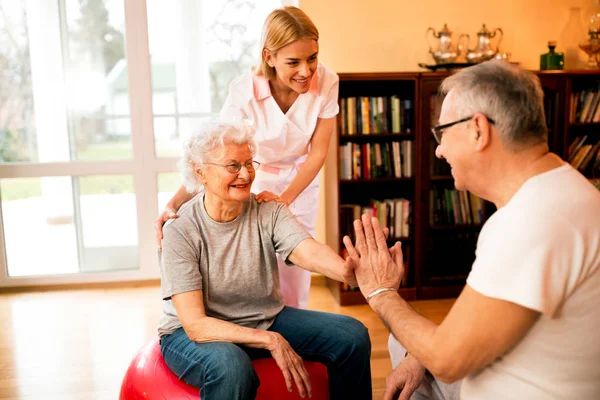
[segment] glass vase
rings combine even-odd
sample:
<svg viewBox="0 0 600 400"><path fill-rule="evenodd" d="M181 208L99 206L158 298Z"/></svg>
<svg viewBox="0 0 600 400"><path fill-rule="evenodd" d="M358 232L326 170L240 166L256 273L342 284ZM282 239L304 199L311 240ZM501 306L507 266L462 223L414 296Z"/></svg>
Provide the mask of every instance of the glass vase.
<svg viewBox="0 0 600 400"><path fill-rule="evenodd" d="M579 45L587 41L588 37L586 28L582 20L581 9L578 7L573 7L569 9L569 17L567 23L562 30L558 41L558 45L564 51L564 69L570 69L570 70L583 68L586 59L585 54L580 50Z"/></svg>
<svg viewBox="0 0 600 400"><path fill-rule="evenodd" d="M600 32L600 0L592 0L590 6L585 11L583 16L584 22L584 26L588 32Z"/></svg>
<svg viewBox="0 0 600 400"><path fill-rule="evenodd" d="M580 49L584 51L589 57L585 65L584 64L584 69L599 69L600 45L600 39L598 36L598 32L590 31L589 34L589 39L579 45Z"/></svg>

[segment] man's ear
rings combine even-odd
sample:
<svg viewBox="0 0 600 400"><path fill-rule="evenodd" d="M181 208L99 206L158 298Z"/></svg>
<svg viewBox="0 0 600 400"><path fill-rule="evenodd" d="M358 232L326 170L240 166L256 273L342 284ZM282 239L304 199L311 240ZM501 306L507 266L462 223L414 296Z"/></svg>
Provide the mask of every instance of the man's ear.
<svg viewBox="0 0 600 400"><path fill-rule="evenodd" d="M487 117L481 113L476 113L473 118L474 126L474 139L475 147L477 151L482 151L491 145L492 136L492 125L489 121Z"/></svg>

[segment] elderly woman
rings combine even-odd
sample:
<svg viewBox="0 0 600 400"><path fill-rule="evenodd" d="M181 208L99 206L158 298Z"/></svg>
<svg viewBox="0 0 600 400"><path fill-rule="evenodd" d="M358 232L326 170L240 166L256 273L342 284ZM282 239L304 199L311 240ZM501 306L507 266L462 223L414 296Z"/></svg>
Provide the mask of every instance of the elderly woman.
<svg viewBox="0 0 600 400"><path fill-rule="evenodd" d="M159 331L163 356L170 369L188 384L199 387L202 400L254 399L260 384L250 359L261 357L273 357L284 376L289 391L295 385L302 397L311 396L311 385L301 359L321 362L328 367L331 399L371 399L370 342L367 329L358 321L350 317L283 306L283 300L279 287L277 253L287 262L341 281L356 285L352 269L328 247L317 242L306 232L284 204L273 202L258 202L250 191L259 163L252 160L257 150L253 138L254 128L242 122L232 124L215 124L191 139L185 144L182 165L185 185L191 191L204 187L198 196L179 210L179 218L172 220L165 226L161 268L161 288L164 301Z"/></svg>

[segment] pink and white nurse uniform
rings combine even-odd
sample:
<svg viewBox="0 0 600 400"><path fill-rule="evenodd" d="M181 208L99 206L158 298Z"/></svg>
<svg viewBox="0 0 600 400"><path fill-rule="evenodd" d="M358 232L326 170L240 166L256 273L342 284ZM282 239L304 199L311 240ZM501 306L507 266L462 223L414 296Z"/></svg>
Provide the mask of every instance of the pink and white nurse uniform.
<svg viewBox="0 0 600 400"><path fill-rule="evenodd" d="M265 190L280 195L296 175L299 168L306 159L310 148L310 141L319 118L326 119L335 117L339 111L338 100L339 76L319 62L308 91L300 95L285 114L272 96L268 79L250 72L236 79L230 84L229 93L220 115L222 119L246 118L252 121L257 129L255 139L259 146L258 153L255 159L261 163L252 187L252 192L258 194ZM296 266L286 264L283 260L279 259L279 270L280 284L286 305L299 308L307 308L311 273ZM317 176L289 207L292 212L314 238L319 202L320 171Z"/></svg>

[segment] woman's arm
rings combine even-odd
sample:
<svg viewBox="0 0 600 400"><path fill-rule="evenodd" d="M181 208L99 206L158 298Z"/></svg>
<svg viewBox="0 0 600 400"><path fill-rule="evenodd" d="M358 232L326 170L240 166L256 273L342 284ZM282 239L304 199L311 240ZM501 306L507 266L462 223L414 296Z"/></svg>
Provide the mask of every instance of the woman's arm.
<svg viewBox="0 0 600 400"><path fill-rule="evenodd" d="M281 200L288 205L292 203L306 188L314 179L324 164L333 130L335 117L331 118L325 119L318 118L316 126L310 142L310 149L306 160L299 169L298 173L283 192L280 195Z"/></svg>
<svg viewBox="0 0 600 400"><path fill-rule="evenodd" d="M155 227L156 238L159 250L162 251L162 245L163 233L162 226L170 219L177 218L177 212L181 206L181 205L190 200L197 194L197 190L192 193L187 192L186 187L182 185L171 199L170 199L162 213L157 218L154 225Z"/></svg>
<svg viewBox="0 0 600 400"><path fill-rule="evenodd" d="M186 292L172 296L172 300L183 327L190 340L200 343L222 341L245 345L247 347L267 349L276 362L284 377L288 391L292 392L292 385L295 383L302 397L311 397L312 389L308 373L301 358L291 347L285 338L278 333L264 330L243 327L229 322L206 316L201 290Z"/></svg>
<svg viewBox="0 0 600 400"><path fill-rule="evenodd" d="M312 238L308 238L299 243L289 255L288 259L291 263L311 272L318 272L328 277L339 281L348 283L352 286L358 286L355 275L353 265L350 260L345 260L335 253L332 248L324 244L320 243ZM389 237L389 229L385 226L382 230L385 238Z"/></svg>
<svg viewBox="0 0 600 400"><path fill-rule="evenodd" d="M320 243L313 239L309 238L304 240L292 251L288 257L289 261L298 266L309 271L320 273L328 277L342 282L346 282L353 286L358 286L354 273L353 268L348 264L328 246Z"/></svg>
<svg viewBox="0 0 600 400"><path fill-rule="evenodd" d="M201 289L174 295L172 297L172 301L184 329L189 338L193 341L198 343L209 342L222 341L240 344L250 347L268 349L273 341L272 333L264 330L247 328L229 322L206 316Z"/></svg>

